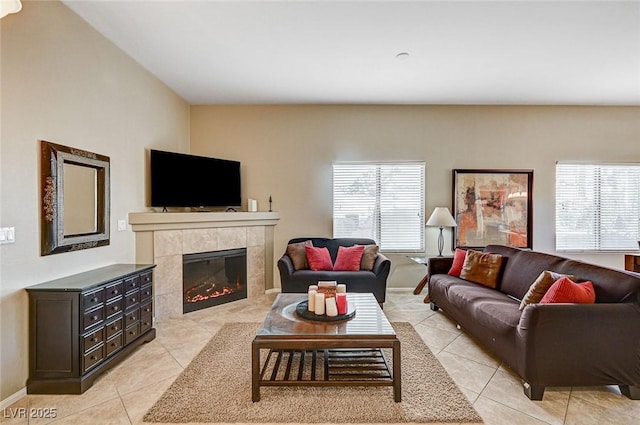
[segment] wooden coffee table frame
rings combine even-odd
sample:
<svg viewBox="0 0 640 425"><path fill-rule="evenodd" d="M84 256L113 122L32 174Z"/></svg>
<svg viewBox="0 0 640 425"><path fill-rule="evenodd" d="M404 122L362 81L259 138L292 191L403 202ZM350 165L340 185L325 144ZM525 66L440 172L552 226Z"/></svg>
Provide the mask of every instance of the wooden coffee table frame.
<svg viewBox="0 0 640 425"><path fill-rule="evenodd" d="M313 322L298 317L299 322L305 322L303 332L294 331L263 335L258 333L252 343L252 402L260 401L260 386L393 386L394 402L401 402L401 357L400 342L394 333L382 332L378 334L369 332L348 331L336 334L327 334L327 323ZM354 302L369 309L380 309L372 294L349 294ZM304 300L304 295L296 294L279 294L274 306L281 305L288 300ZM278 308L272 308L264 322L281 319L277 316L281 313ZM392 351L392 366L389 365L382 350L386 348ZM363 324L375 325L375 319L360 318ZM264 366L261 366L261 353L264 349L268 351ZM384 314L380 310L377 320L382 320L390 326ZM311 364L304 372L306 356L311 356ZM322 362L322 373L316 373L317 362ZM271 361L270 373L266 372ZM315 326L318 330L317 334L313 333ZM338 322L333 326L342 326ZM297 375L291 372L297 370Z"/></svg>

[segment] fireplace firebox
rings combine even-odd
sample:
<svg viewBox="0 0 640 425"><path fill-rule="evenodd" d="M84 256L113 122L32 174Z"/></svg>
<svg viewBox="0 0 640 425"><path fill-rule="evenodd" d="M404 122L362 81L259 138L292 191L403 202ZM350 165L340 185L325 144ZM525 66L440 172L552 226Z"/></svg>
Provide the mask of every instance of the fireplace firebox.
<svg viewBox="0 0 640 425"><path fill-rule="evenodd" d="M183 255L183 313L189 312L242 299L247 297L247 283L246 248L200 253Z"/></svg>

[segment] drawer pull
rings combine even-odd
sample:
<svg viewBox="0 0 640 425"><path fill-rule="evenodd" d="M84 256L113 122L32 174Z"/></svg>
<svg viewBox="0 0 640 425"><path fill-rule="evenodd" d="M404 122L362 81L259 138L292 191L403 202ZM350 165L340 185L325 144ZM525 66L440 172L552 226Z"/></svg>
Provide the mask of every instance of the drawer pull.
<svg viewBox="0 0 640 425"><path fill-rule="evenodd" d="M93 355L89 358L92 360L97 360L97 356Z"/></svg>
<svg viewBox="0 0 640 425"><path fill-rule="evenodd" d="M117 325L115 326L113 326L112 329L114 331L118 331L118 329L119 329Z"/></svg>
<svg viewBox="0 0 640 425"><path fill-rule="evenodd" d="M114 305L113 308L114 311L118 311L119 308L118 305Z"/></svg>
<svg viewBox="0 0 640 425"><path fill-rule="evenodd" d="M119 294L119 291L116 289L112 291L112 294L115 295Z"/></svg>
<svg viewBox="0 0 640 425"><path fill-rule="evenodd" d="M98 302L98 298L96 297L95 297L91 299L91 302L94 303Z"/></svg>
<svg viewBox="0 0 640 425"><path fill-rule="evenodd" d="M98 340L98 338L97 337L93 337L91 340L91 342L97 342Z"/></svg>
<svg viewBox="0 0 640 425"><path fill-rule="evenodd" d="M93 315L95 316L92 316L91 320L95 321L98 320L98 316L97 315Z"/></svg>
<svg viewBox="0 0 640 425"><path fill-rule="evenodd" d="M136 301L135 297L132 297L131 300L131 302L136 302Z"/></svg>
<svg viewBox="0 0 640 425"><path fill-rule="evenodd" d="M112 347L116 347L118 345L114 342L112 342L111 345Z"/></svg>
<svg viewBox="0 0 640 425"><path fill-rule="evenodd" d="M149 312L152 311L148 308L145 308L144 310L145 312Z"/></svg>
<svg viewBox="0 0 640 425"><path fill-rule="evenodd" d="M134 321L137 320L135 316L130 316L129 319L130 321Z"/></svg>

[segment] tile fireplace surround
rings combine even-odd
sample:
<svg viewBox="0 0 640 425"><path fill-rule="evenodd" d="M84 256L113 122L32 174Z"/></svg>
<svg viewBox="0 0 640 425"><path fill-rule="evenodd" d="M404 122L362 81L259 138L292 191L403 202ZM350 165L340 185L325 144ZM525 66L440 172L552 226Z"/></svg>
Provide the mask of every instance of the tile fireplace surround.
<svg viewBox="0 0 640 425"><path fill-rule="evenodd" d="M182 315L182 255L187 254L242 248L247 248L247 297L252 298L264 293L266 289L273 288L274 258L273 238L274 228L279 219L279 212L206 212L180 213L129 213L129 221L136 236L136 263L157 264L154 273L154 314L156 322Z"/></svg>

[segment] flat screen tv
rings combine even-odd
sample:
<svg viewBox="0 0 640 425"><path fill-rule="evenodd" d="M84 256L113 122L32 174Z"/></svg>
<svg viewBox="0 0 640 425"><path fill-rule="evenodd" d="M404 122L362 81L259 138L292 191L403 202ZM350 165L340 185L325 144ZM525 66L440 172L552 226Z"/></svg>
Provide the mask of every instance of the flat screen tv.
<svg viewBox="0 0 640 425"><path fill-rule="evenodd" d="M150 150L151 202L151 207L194 207L198 208L217 207L239 207L241 203L241 181L240 162L214 158L155 150Z"/></svg>

